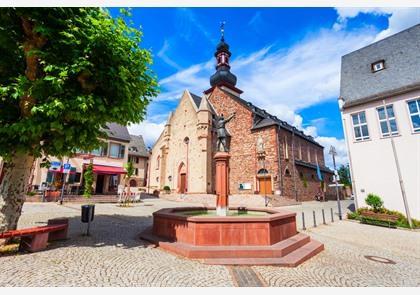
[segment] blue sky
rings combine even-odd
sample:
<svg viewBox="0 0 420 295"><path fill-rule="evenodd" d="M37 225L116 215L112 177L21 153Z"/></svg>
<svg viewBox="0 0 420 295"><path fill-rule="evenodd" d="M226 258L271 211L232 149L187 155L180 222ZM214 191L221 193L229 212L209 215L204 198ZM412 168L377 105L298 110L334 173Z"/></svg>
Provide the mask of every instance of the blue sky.
<svg viewBox="0 0 420 295"><path fill-rule="evenodd" d="M132 19L136 26L141 26L144 34L141 46L152 51L154 63L152 67L160 82L161 94L149 105L147 119L142 123L128 127L131 133L143 135L148 146L152 146L162 130L169 112L175 108L183 91L187 89L198 95L209 88L209 77L214 71L214 50L220 38L219 21L226 21L225 37L232 51L231 70L238 78L237 86L244 91L243 98L298 127L314 137L327 148L332 144L336 146L339 153L337 163L347 163L347 157L340 115L336 100L339 94L340 70L340 60L341 56L420 22L420 8L403 9L393 8L190 8L132 8ZM119 13L117 8L111 8L111 14L115 16Z"/></svg>

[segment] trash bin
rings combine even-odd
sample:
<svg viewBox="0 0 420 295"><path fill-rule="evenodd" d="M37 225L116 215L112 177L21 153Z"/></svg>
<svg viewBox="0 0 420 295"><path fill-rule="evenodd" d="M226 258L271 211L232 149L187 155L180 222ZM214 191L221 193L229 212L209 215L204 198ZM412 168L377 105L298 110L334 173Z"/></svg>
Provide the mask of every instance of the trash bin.
<svg viewBox="0 0 420 295"><path fill-rule="evenodd" d="M87 223L93 221L94 217L94 213L95 205L82 205L81 208L82 211L81 216L81 220L83 223Z"/></svg>

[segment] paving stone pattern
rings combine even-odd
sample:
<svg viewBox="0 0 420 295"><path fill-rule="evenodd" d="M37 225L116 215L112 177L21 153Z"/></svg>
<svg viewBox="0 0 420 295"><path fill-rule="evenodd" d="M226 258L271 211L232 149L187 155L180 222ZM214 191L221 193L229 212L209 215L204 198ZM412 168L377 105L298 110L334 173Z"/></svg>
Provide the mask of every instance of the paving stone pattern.
<svg viewBox="0 0 420 295"><path fill-rule="evenodd" d="M415 232L364 225L348 221L343 221L308 229L305 233L325 244L325 250L297 268L287 268L264 266L242 268L211 265L207 265L170 254L139 239L138 235L142 230L151 225L153 212L161 208L195 204L185 204L157 199L146 201L129 208L118 207L114 204L97 204L90 237L83 236L86 226L80 222L80 204L66 204L62 206L49 203L28 203L24 205L23 214L19 223L20 228L44 225L49 218L66 217L70 218L70 240L51 243L46 251L34 253L0 257L0 287L17 286L182 286L238 286L242 285L293 286L420 286L420 232ZM396 264L387 264L365 259L366 255L378 256L393 260Z"/></svg>
<svg viewBox="0 0 420 295"><path fill-rule="evenodd" d="M232 278L235 284L235 286L242 287L261 287L265 286L264 282L260 279L256 272L250 267L244 266L232 266L234 267L230 267L231 271Z"/></svg>

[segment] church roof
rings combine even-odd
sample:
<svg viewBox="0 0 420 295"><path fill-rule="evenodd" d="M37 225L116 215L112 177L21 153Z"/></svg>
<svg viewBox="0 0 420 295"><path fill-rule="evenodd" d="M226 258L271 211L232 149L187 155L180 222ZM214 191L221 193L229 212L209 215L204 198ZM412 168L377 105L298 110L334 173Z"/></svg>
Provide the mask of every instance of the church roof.
<svg viewBox="0 0 420 295"><path fill-rule="evenodd" d="M201 97L190 92L189 92L194 102L197 107L198 109L199 107L202 99Z"/></svg>
<svg viewBox="0 0 420 295"><path fill-rule="evenodd" d="M254 115L254 121L251 130L254 130L271 126L276 125L295 134L295 135L300 137L308 141L321 147L324 147L317 142L316 142L312 136L304 134L304 132L291 125L284 121L279 119L275 116L270 114L266 111L255 106L250 102L246 101L241 98L230 93L222 89L220 90L241 103L250 110L251 110Z"/></svg>

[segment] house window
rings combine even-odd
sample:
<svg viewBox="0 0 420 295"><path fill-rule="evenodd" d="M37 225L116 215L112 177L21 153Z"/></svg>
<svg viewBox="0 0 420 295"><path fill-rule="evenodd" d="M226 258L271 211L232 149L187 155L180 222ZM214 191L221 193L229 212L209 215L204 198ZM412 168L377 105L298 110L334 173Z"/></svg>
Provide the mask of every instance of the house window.
<svg viewBox="0 0 420 295"><path fill-rule="evenodd" d="M380 61L375 62L371 64L371 68L372 72L377 72L381 70L385 69L385 62L384 60L380 60Z"/></svg>
<svg viewBox="0 0 420 295"><path fill-rule="evenodd" d="M413 100L408 102L408 106L411 120L414 132L420 132L420 97L419 99Z"/></svg>
<svg viewBox="0 0 420 295"><path fill-rule="evenodd" d="M367 123L366 119L365 110L361 112L354 114L352 114L352 119L354 131L355 141L360 141L369 139L369 135Z"/></svg>
<svg viewBox="0 0 420 295"><path fill-rule="evenodd" d="M159 170L160 164L160 154L157 158L157 161L156 170Z"/></svg>
<svg viewBox="0 0 420 295"><path fill-rule="evenodd" d="M386 137L392 135L396 135L398 134L398 130L395 115L393 108L393 105L387 105L386 108L386 114L384 108L385 107L381 107L377 108L378 115L381 131L383 137ZM389 126L390 127L391 130L389 130ZM388 124L389 121L389 125Z"/></svg>
<svg viewBox="0 0 420 295"><path fill-rule="evenodd" d="M139 172L138 168L135 168L135 175L139 176L137 175L139 175L138 171Z"/></svg>
<svg viewBox="0 0 420 295"><path fill-rule="evenodd" d="M80 172L76 172L74 180L75 183L79 183L81 179L81 173Z"/></svg>
<svg viewBox="0 0 420 295"><path fill-rule="evenodd" d="M107 143L103 143L101 146L96 149L92 150L91 153L92 155L99 156L107 156L108 149L108 145Z"/></svg>
<svg viewBox="0 0 420 295"><path fill-rule="evenodd" d="M124 158L125 149L125 145L114 143L110 143L110 149L109 156L113 158Z"/></svg>

